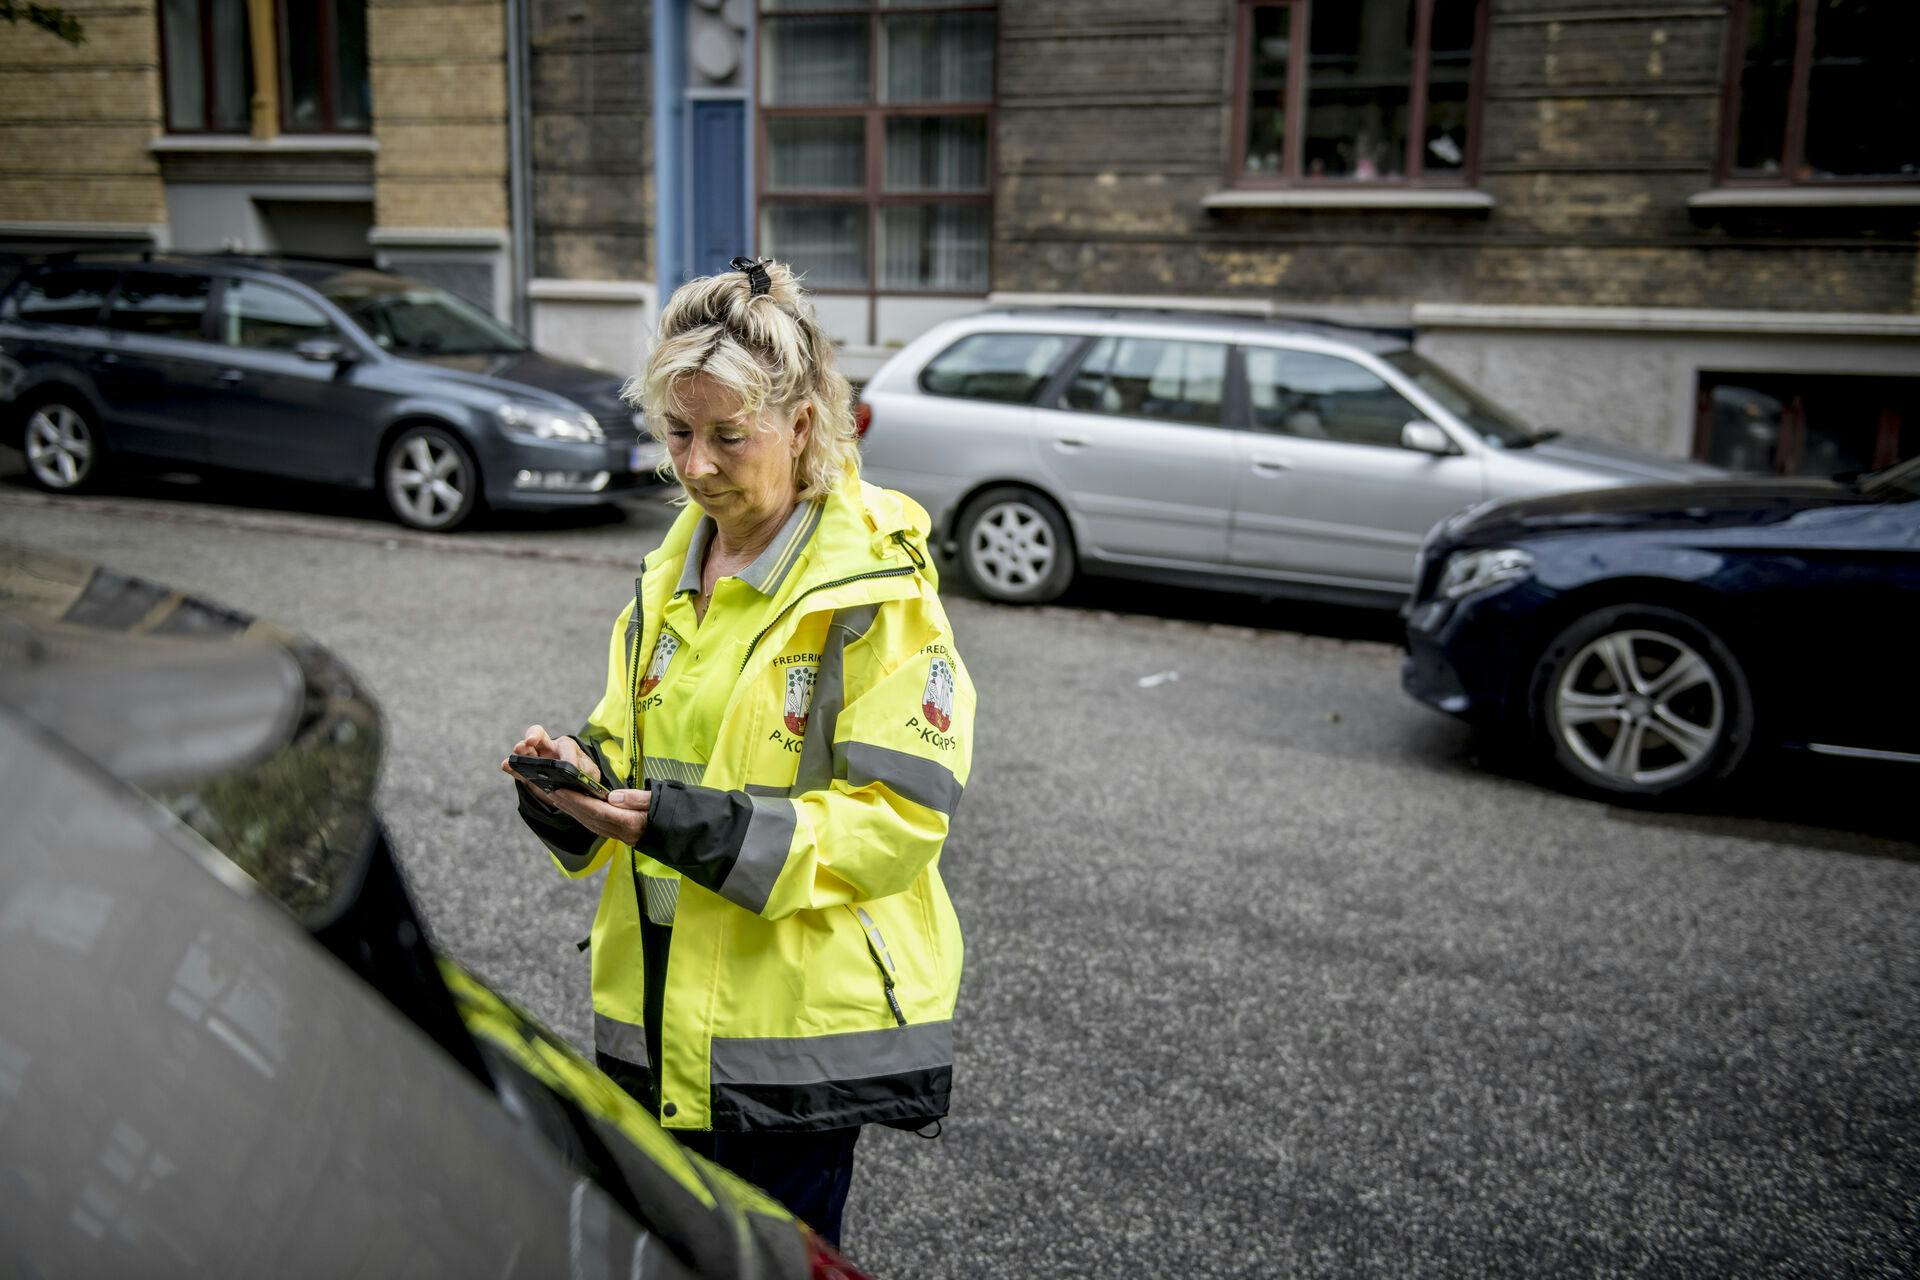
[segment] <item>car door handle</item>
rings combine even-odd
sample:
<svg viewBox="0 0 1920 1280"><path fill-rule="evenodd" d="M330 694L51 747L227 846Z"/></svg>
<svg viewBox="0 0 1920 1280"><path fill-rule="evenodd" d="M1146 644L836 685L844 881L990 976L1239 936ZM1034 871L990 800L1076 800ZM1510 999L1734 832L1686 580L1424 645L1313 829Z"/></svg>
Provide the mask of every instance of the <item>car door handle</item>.
<svg viewBox="0 0 1920 1280"><path fill-rule="evenodd" d="M1067 449L1078 449L1083 448L1088 444L1088 440L1085 436L1061 434L1054 437L1057 446Z"/></svg>
<svg viewBox="0 0 1920 1280"><path fill-rule="evenodd" d="M1265 475L1277 475L1290 470L1290 465L1278 459L1257 457L1252 460L1252 469L1257 473Z"/></svg>
<svg viewBox="0 0 1920 1280"><path fill-rule="evenodd" d="M242 381L245 376L243 370L229 368L216 375L217 381L229 385L233 385Z"/></svg>

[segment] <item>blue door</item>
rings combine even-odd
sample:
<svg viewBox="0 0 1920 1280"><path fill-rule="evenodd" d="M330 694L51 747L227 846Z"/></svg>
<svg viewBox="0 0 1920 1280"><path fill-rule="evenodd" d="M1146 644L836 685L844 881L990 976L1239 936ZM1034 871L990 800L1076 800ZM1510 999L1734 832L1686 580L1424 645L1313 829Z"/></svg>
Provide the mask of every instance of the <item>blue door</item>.
<svg viewBox="0 0 1920 1280"><path fill-rule="evenodd" d="M735 100L697 100L692 103L691 153L688 166L692 183L690 275L707 275L727 271L731 257L747 253L751 245L747 225L745 103Z"/></svg>

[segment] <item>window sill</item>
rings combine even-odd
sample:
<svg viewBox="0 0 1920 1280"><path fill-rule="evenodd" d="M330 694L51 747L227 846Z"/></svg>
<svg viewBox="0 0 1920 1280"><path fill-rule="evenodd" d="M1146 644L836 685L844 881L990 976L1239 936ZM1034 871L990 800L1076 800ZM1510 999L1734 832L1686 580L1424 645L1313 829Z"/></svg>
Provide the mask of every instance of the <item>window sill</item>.
<svg viewBox="0 0 1920 1280"><path fill-rule="evenodd" d="M1201 201L1207 209L1356 209L1433 210L1479 212L1491 210L1496 203L1491 195L1483 191L1448 188L1299 188L1235 189L1212 192Z"/></svg>
<svg viewBox="0 0 1920 1280"><path fill-rule="evenodd" d="M150 141L147 149L154 154L234 154L257 155L312 154L376 154L380 148L378 141L369 135L282 135L265 139L244 135L183 135L163 135Z"/></svg>
<svg viewBox="0 0 1920 1280"><path fill-rule="evenodd" d="M1920 206L1920 185L1839 187L1809 186L1755 187L1722 187L1694 194L1687 201L1689 208L1839 208Z"/></svg>

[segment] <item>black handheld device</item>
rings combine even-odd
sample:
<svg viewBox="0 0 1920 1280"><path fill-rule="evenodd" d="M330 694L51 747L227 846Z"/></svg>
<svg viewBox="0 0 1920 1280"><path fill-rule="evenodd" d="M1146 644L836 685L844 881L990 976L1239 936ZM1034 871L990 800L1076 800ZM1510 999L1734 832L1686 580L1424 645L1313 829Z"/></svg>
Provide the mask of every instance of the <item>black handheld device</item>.
<svg viewBox="0 0 1920 1280"><path fill-rule="evenodd" d="M604 801L609 797L609 790L599 782L581 772L572 764L559 760L527 755L514 754L509 757L510 767L516 775L545 791L566 790L578 792Z"/></svg>

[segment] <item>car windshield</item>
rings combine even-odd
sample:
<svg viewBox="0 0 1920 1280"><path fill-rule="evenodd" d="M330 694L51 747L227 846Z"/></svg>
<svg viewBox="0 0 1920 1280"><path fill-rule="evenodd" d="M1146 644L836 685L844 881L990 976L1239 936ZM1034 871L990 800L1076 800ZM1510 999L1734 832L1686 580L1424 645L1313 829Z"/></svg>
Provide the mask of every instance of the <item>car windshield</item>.
<svg viewBox="0 0 1920 1280"><path fill-rule="evenodd" d="M527 350L527 342L481 309L453 294L429 284L376 272L354 271L321 281L318 289L353 320L383 349L402 355L427 356L498 354Z"/></svg>
<svg viewBox="0 0 1920 1280"><path fill-rule="evenodd" d="M1553 432L1536 432L1516 418L1423 357L1410 350L1383 354L1385 361L1410 378L1445 409L1492 444L1509 448L1524 448L1552 436Z"/></svg>
<svg viewBox="0 0 1920 1280"><path fill-rule="evenodd" d="M1904 501L1920 498L1920 455L1887 468L1864 475L1854 483L1861 492L1890 501Z"/></svg>

